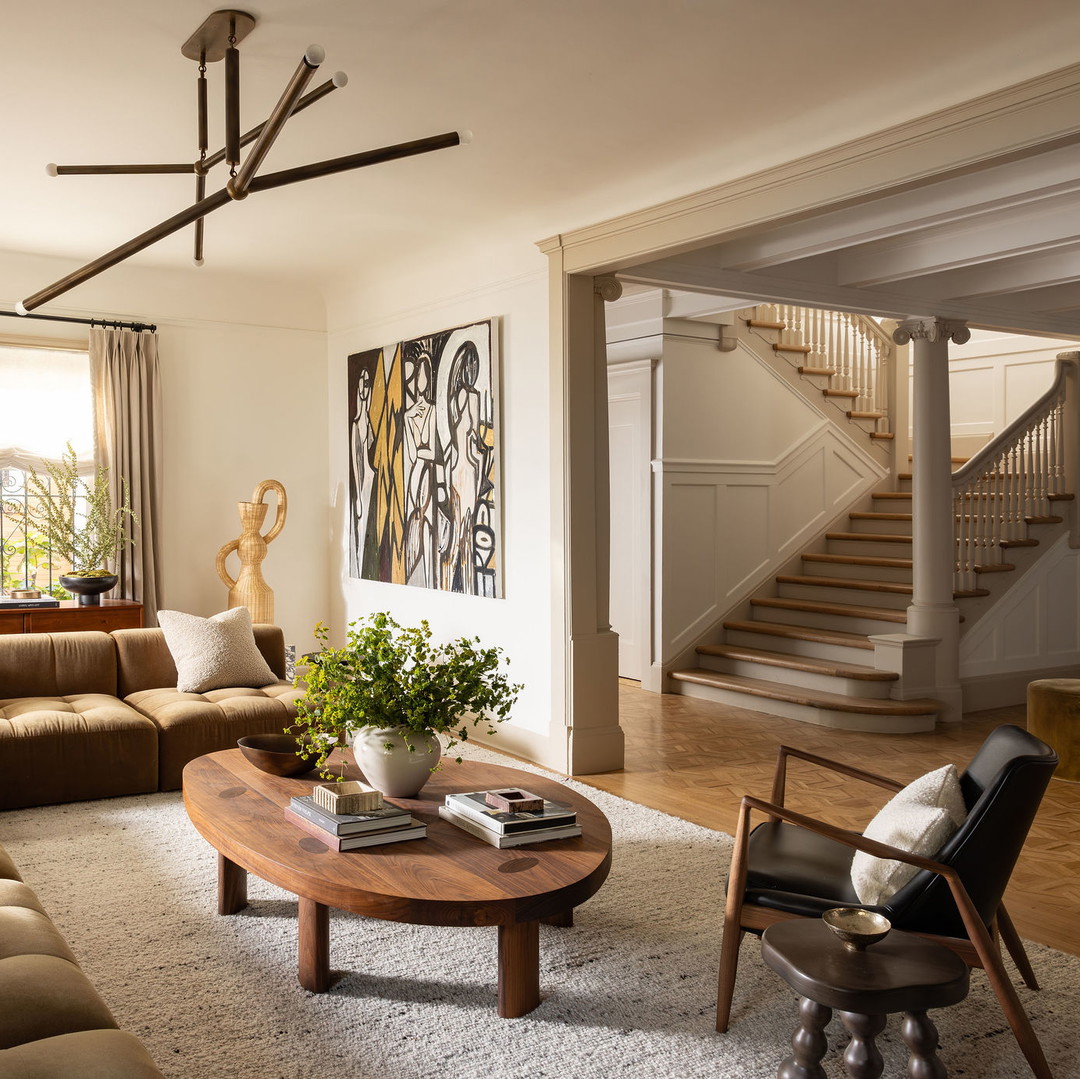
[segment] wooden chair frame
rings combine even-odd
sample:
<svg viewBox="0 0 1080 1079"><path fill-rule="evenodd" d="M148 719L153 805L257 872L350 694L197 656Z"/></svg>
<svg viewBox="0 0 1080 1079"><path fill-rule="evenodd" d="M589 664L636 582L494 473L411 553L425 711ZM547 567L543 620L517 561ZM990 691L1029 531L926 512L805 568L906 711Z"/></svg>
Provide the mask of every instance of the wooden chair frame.
<svg viewBox="0 0 1080 1079"><path fill-rule="evenodd" d="M897 860L940 875L948 885L968 935L968 939L921 934L950 948L971 966L983 968L1019 1046L1037 1079L1054 1079L1034 1030L1005 968L997 938L999 933L1028 987L1038 990L1038 984L1017 932L1003 905L999 905L993 927L986 928L961 879L953 868L787 809L784 805L788 757L792 757L895 792L904 786L897 781L783 745L779 747L771 802L745 795L741 801L730 870L718 983L716 1030L724 1033L728 1028L741 942L746 929L762 931L773 923L801 916L744 903L748 869L748 847L751 812L759 811L771 819L793 824L852 848L881 858Z"/></svg>

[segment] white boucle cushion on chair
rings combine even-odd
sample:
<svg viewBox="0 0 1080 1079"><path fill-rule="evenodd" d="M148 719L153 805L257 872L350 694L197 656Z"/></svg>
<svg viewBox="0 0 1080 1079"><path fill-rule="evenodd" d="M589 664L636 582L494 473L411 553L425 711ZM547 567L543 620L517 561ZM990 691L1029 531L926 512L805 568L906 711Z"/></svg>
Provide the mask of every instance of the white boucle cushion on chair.
<svg viewBox="0 0 1080 1079"><path fill-rule="evenodd" d="M872 820L863 833L865 837L926 857L933 857L964 821L966 810L955 766L950 764L920 777L897 793ZM879 858L860 851L854 854L851 871L852 884L860 902L874 905L885 903L919 871L916 867L899 861Z"/></svg>
<svg viewBox="0 0 1080 1079"><path fill-rule="evenodd" d="M278 681L256 644L249 609L239 606L208 618L167 610L159 610L158 620L177 670L177 688L180 692L201 693L216 689L238 687L258 688Z"/></svg>

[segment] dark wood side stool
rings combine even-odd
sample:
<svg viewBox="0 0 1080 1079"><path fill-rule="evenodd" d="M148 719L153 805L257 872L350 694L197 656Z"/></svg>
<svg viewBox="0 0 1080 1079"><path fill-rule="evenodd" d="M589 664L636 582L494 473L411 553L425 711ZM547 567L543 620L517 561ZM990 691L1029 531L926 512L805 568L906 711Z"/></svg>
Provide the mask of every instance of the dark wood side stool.
<svg viewBox="0 0 1080 1079"><path fill-rule="evenodd" d="M873 1039L884 1029L888 1013L903 1012L902 1037L910 1052L908 1072L909 1079L945 1079L946 1070L937 1056L938 1034L926 1011L960 1002L968 993L969 973L966 963L945 947L917 936L894 930L861 953L847 949L823 921L812 919L793 919L771 925L762 936L763 961L800 995L800 1024L792 1038L793 1054L781 1063L776 1079L827 1079L821 1063L828 1047L824 1031L835 1008L852 1037L843 1057L851 1079L879 1079L884 1063Z"/></svg>

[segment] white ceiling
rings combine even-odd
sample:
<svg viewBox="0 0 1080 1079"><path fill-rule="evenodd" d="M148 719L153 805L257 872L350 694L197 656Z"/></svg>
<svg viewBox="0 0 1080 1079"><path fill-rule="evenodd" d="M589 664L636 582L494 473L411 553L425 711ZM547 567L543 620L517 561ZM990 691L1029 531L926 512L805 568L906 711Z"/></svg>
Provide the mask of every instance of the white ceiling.
<svg viewBox="0 0 1080 1079"><path fill-rule="evenodd" d="M323 44L328 56L312 87L340 68L350 84L291 120L262 169L266 172L460 128L473 131L472 145L270 191L224 207L207 219L207 267L319 283L375 266L391 266L402 251L529 247L542 238L723 182L1072 63L1080 33L1080 6L1073 0L906 0L903 5L868 4L859 0L479 0L263 0L245 7L259 22L241 46L244 130L265 119L308 44ZM0 200L0 249L87 262L188 206L195 190L192 177L47 177L44 165L194 160L196 66L179 48L215 7L200 0L52 0L46 5L4 5L5 58L0 77L7 105ZM694 272L760 277L764 285L827 280L872 304L891 296L885 314L930 291L997 302L993 254L1023 255L1025 277L1039 287L1008 300L1016 308L1074 312L1080 256L1075 150L1060 153L1058 185L1025 202L1022 169L994 178L1009 192L966 208L967 190L942 188L937 218L920 208L922 226L912 227L912 208L895 195L895 230L867 233L856 210L697 253ZM190 266L190 228L135 256L136 265ZM210 67L211 150L222 144L221 63ZM226 179L219 165L207 188L214 192ZM25 295L49 283L34 280Z"/></svg>

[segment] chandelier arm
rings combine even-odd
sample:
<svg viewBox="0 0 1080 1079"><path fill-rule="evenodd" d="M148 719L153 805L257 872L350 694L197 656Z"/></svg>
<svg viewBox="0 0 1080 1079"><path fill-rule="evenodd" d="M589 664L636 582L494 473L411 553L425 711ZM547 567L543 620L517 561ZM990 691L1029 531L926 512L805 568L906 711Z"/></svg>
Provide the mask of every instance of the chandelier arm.
<svg viewBox="0 0 1080 1079"><path fill-rule="evenodd" d="M225 111L226 159L231 169L235 169L240 160L240 54L234 43L234 39L230 37L230 43L225 52L224 60L225 80Z"/></svg>
<svg viewBox="0 0 1080 1079"><path fill-rule="evenodd" d="M325 54L321 46L313 45L306 51L297 68L267 120L263 123L263 128L236 175L228 182L227 189L232 198L238 200L246 198L251 182L270 149L278 137L315 72L323 61Z"/></svg>
<svg viewBox="0 0 1080 1079"><path fill-rule="evenodd" d="M205 216L201 216L195 220L194 250L193 261L196 266L201 266L204 260L203 251L204 246ZM200 173L196 175L196 205L205 199L206 179L204 174Z"/></svg>
<svg viewBox="0 0 1080 1079"><path fill-rule="evenodd" d="M250 187L251 192L271 189L314 178L426 153L459 145L463 141L458 131L438 135L327 160L263 175L252 180Z"/></svg>
<svg viewBox="0 0 1080 1079"><path fill-rule="evenodd" d="M334 90L346 85L347 77L344 72L337 72L333 77L300 99L292 111L291 115L295 115L315 102L326 96ZM225 160L227 150L223 148L207 156L203 163L204 169L208 170ZM265 121L241 136L240 146L244 147L257 139L266 125Z"/></svg>
<svg viewBox="0 0 1080 1079"><path fill-rule="evenodd" d="M45 167L49 175L122 175L173 174L190 174L196 171L195 165L191 163L170 163L166 164L82 165L61 165L51 164Z"/></svg>
<svg viewBox="0 0 1080 1079"><path fill-rule="evenodd" d="M18 303L15 308L20 314L24 314L57 297L98 274L227 204L231 201L227 191L222 189L114 249Z"/></svg>

